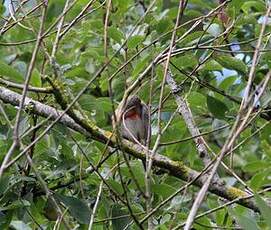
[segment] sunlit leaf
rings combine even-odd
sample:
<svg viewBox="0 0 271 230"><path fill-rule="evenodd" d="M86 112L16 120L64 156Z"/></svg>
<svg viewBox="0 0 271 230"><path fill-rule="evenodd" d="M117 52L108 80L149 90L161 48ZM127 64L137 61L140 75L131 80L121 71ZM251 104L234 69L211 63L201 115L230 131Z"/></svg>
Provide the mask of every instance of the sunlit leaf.
<svg viewBox="0 0 271 230"><path fill-rule="evenodd" d="M247 66L240 60L236 58L232 57L229 55L216 55L215 58L216 61L224 67L228 69L236 70L237 71L243 74L246 74L247 70Z"/></svg>

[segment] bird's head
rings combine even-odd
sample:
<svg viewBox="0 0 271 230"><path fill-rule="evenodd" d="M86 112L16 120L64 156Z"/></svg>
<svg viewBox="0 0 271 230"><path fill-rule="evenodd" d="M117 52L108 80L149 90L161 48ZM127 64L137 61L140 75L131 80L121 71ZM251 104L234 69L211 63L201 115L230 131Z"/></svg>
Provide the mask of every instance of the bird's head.
<svg viewBox="0 0 271 230"><path fill-rule="evenodd" d="M124 109L124 118L136 119L141 117L142 108L142 104L140 98L138 96L134 95L133 94L127 101L126 105Z"/></svg>

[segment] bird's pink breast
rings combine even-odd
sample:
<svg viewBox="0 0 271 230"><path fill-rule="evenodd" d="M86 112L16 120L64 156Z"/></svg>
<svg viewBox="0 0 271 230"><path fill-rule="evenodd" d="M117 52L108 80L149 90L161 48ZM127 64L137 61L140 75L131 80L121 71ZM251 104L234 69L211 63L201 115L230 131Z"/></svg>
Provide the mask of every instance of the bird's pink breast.
<svg viewBox="0 0 271 230"><path fill-rule="evenodd" d="M125 119L129 119L134 120L140 119L140 115L134 110L132 110L126 113L128 114L125 115Z"/></svg>

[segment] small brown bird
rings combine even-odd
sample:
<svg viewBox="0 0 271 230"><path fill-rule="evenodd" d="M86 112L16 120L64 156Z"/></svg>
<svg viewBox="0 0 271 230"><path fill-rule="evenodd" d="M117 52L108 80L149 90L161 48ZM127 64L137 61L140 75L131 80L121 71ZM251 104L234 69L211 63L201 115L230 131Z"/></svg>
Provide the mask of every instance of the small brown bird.
<svg viewBox="0 0 271 230"><path fill-rule="evenodd" d="M131 141L135 143L140 143L145 146L146 146L148 137L148 133L151 133L151 127L149 127L149 114L147 105L141 101L138 97L134 95L128 99L126 104L123 108L120 115L120 130L122 137Z"/></svg>

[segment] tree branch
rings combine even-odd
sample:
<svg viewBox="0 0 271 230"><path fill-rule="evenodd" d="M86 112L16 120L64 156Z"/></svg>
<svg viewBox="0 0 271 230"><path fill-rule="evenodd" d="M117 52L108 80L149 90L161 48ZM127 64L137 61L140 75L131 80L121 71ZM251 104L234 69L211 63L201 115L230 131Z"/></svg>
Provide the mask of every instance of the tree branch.
<svg viewBox="0 0 271 230"><path fill-rule="evenodd" d="M174 161L168 158L157 153L154 157L153 164L167 171L171 175L185 181L191 181L199 175L200 173L188 167L180 161ZM98 141L105 143L109 142L109 145L114 147L116 141L114 137L111 132L103 130L98 127L92 127L92 132L88 132L83 128L79 125L71 118L68 115L64 114L58 122L64 125L75 131L79 132L84 135L92 138ZM50 106L41 103L30 98L26 97L24 105L24 109L28 109L33 113L43 117L50 117L51 121L57 119L59 115L62 111L56 109ZM209 188L210 192L228 200L232 200L238 198L242 198L248 195L247 193L237 188L218 183L212 182ZM14 106L18 106L22 98L23 97L19 94L3 87L0 87L0 100L6 103L10 104ZM145 160L147 151L143 149L139 146L123 139L123 148L125 152L135 157L140 159ZM249 208L257 212L260 211L255 204L254 201L241 199L237 202L241 205ZM208 176L204 175L197 179L193 184L199 187L202 187L206 180Z"/></svg>

